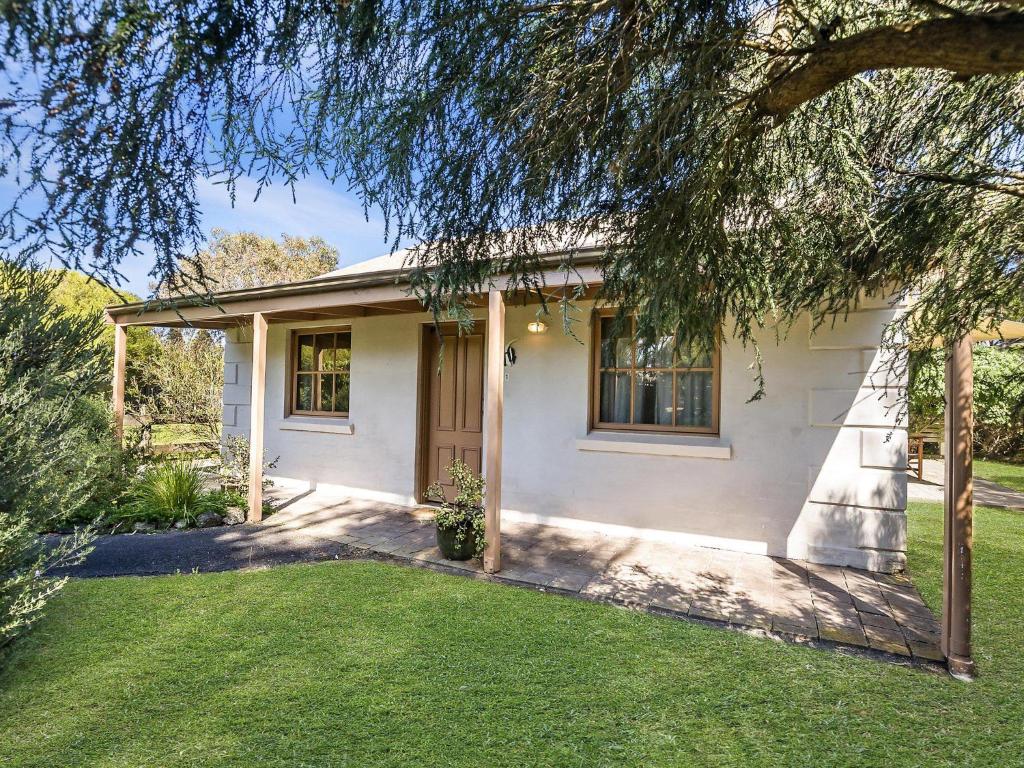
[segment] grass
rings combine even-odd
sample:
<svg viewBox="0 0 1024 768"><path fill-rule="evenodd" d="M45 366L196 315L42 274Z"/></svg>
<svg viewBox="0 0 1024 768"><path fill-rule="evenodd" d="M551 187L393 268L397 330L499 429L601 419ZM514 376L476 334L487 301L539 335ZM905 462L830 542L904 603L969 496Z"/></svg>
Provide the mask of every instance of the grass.
<svg viewBox="0 0 1024 768"><path fill-rule="evenodd" d="M154 446L179 445L186 445L194 443L205 443L211 440L209 432L203 425L193 424L154 424L152 428L152 441Z"/></svg>
<svg viewBox="0 0 1024 768"><path fill-rule="evenodd" d="M1000 461L975 458L973 466L975 475L1020 492L1024 492L1024 464L1019 464Z"/></svg>
<svg viewBox="0 0 1024 768"><path fill-rule="evenodd" d="M663 766L989 766L1014 764L1024 752L1024 653L1024 514L983 508L977 515L975 603L978 682L963 685L944 676L529 591L380 563L338 562L249 572L83 581L70 584L37 628L15 649L0 680L0 766L58 766ZM917 504L910 509L911 569L926 598L935 607L940 598L941 510L937 505Z"/></svg>

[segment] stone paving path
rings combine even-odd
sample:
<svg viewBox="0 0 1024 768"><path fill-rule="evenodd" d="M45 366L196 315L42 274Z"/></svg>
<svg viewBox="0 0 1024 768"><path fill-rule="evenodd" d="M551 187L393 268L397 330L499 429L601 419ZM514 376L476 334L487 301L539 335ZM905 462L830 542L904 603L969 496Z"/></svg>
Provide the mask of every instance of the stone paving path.
<svg viewBox="0 0 1024 768"><path fill-rule="evenodd" d="M501 572L485 577L478 562L445 561L437 548L430 510L409 508L308 491L291 497L281 488L272 491L284 508L262 524L265 528L315 537L423 563L465 571L479 577L533 586L665 613L876 650L923 660L941 661L938 623L908 578L748 554L602 535L538 525L503 524Z"/></svg>
<svg viewBox="0 0 1024 768"><path fill-rule="evenodd" d="M913 471L908 472L908 498L912 500L942 503L944 491L944 466L941 460L926 458L923 463L923 478L919 479ZM974 477L974 500L976 505L1020 510L1024 511L1024 493L979 477Z"/></svg>

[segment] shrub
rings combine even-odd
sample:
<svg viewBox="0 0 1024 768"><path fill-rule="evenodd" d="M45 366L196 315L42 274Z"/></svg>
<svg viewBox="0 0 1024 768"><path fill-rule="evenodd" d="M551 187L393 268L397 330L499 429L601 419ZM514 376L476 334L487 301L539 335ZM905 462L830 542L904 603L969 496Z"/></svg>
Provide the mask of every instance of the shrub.
<svg viewBox="0 0 1024 768"><path fill-rule="evenodd" d="M109 381L109 371L95 341L101 332L101 320L71 315L54 302L52 296L59 279L22 264L0 260L0 648L8 644L38 618L46 602L65 582L47 576L48 569L78 560L85 552L92 532L85 530L48 549L39 539L38 532L55 529L82 510L90 497L95 480L105 469L103 452L94 446L95 424L84 416L83 398L101 395Z"/></svg>
<svg viewBox="0 0 1024 768"><path fill-rule="evenodd" d="M1024 349L997 345L975 345L974 357L975 449L980 455L1014 457L1024 450ZM913 354L911 362L910 417L912 430L942 429L944 415L944 371L945 359L943 350L930 350Z"/></svg>
<svg viewBox="0 0 1024 768"><path fill-rule="evenodd" d="M233 489L247 487L249 482L250 460L250 444L246 435L228 435L224 441L221 453L221 460L218 472L222 483L226 488ZM269 470L276 468L279 457L268 462L264 456L263 468L264 472L263 486L265 490L274 484L267 475Z"/></svg>
<svg viewBox="0 0 1024 768"><path fill-rule="evenodd" d="M131 492L129 501L112 518L118 522L148 522L160 525L169 525L182 518L192 525L201 513L213 510L215 506L210 494L205 490L203 477L196 465L186 461L171 460L150 465L146 468Z"/></svg>
<svg viewBox="0 0 1024 768"><path fill-rule="evenodd" d="M468 534L475 538L474 556L481 557L485 546L485 523L483 500L486 482L463 462L455 459L447 469L457 491L454 500L448 502L439 483L435 483L428 488L426 494L427 498L440 502L440 506L435 513L435 522L439 529L456 530L455 541L458 546Z"/></svg>
<svg viewBox="0 0 1024 768"><path fill-rule="evenodd" d="M116 438L112 428L112 412L105 398L91 397L82 399L75 405L76 413L75 419L83 428L87 436L81 447L82 462L93 462L96 470L82 505L69 516L66 522L76 524L99 522L112 517L127 500L128 494L136 480L146 455L135 431L127 430L123 446Z"/></svg>
<svg viewBox="0 0 1024 768"><path fill-rule="evenodd" d="M229 489L212 491L208 496L209 503L212 510L224 515L230 507L235 507L244 510L247 508L248 500L246 496L237 490ZM265 517L270 506L265 502L263 508Z"/></svg>

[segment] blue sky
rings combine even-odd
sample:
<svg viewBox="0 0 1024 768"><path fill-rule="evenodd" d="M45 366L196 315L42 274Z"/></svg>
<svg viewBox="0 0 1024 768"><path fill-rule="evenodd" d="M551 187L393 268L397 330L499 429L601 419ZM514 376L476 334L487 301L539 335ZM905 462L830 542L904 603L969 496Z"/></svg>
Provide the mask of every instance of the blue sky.
<svg viewBox="0 0 1024 768"><path fill-rule="evenodd" d="M389 252L390 243L386 241L383 217L379 210L372 211L368 221L358 197L341 186L333 186L322 177L310 177L296 184L294 201L291 189L283 185L265 187L256 201L257 185L255 180L244 178L237 182L234 206L225 185L200 179L197 188L203 228L207 235L213 227L231 231L249 231L275 238L285 234L300 236L319 235L339 252L339 266L344 266ZM153 258L129 257L118 266L125 280L119 287L142 296L148 295ZM8 60L4 62L5 88L13 88L19 81L31 91L40 87L32 70L20 68ZM12 196L19 190L12 175L0 176L0 210L6 209ZM42 197L32 196L23 202L23 210L42 205Z"/></svg>
<svg viewBox="0 0 1024 768"><path fill-rule="evenodd" d="M282 185L266 187L254 203L257 187L255 180L244 178L237 183L234 207L225 185L201 179L197 185L198 197L203 216L203 228L207 232L216 227L231 231L251 231L277 239L283 234L302 236L319 235L339 252L339 266L344 266L389 252L389 244L386 240L383 216L379 211L372 211L367 221L358 197L341 186L332 186L325 179L310 177L296 185L294 203L291 189ZM127 258L119 267L126 280L120 287L141 296L147 295L153 259L144 258ZM16 187L11 179L3 177L0 181L0 208L6 205L5 195L14 194Z"/></svg>
<svg viewBox="0 0 1024 768"><path fill-rule="evenodd" d="M264 188L257 201L253 202L257 189L255 180L243 179L238 182L233 208L226 186L201 179L198 185L198 197L203 216L203 228L207 232L216 227L232 231L251 231L277 239L283 234L302 236L318 235L338 250L340 267L386 253L390 247L384 236L384 221L380 212L372 212L368 222L364 216L362 206L355 194L316 178L308 178L296 185L294 202L290 188L280 185ZM146 295L150 278L148 274L154 263L148 259L133 259L122 264L122 271L128 281L123 287L139 295Z"/></svg>

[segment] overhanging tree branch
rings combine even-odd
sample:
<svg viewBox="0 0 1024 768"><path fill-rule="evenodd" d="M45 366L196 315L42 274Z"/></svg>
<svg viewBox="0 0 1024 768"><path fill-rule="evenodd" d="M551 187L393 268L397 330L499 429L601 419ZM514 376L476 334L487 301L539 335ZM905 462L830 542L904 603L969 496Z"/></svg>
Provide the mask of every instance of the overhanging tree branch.
<svg viewBox="0 0 1024 768"><path fill-rule="evenodd" d="M0 97L0 175L18 186L12 202L0 207L0 245L19 253L51 255L111 277L130 255L156 257L155 278L177 273L204 240L199 192L206 180L251 181L238 194L316 174L353 189L388 222L388 243L417 245L408 258L413 287L430 311L468 317L468 303L494 273L510 274L515 286L541 293L545 279L536 255L539 246L564 247L567 275L580 245L600 239L616 245L601 254L602 300L634 311L641 334L709 345L727 323L741 343L759 343L767 319L784 330L809 311L842 311L865 290L896 284L914 292L929 323L921 338L960 336L983 316L1017 313L1024 290L1024 196L965 192L1020 182L1024 76L1024 0L984 4L973 0L821 0L658 2L622 0L351 0L327 5L246 0L165 0L158 14L147 5L74 0L27 0L0 21L8 72L38 72ZM842 87L860 73L872 73L870 87ZM505 233L495 259L493 232ZM933 174L912 179L891 169Z"/></svg>
<svg viewBox="0 0 1024 768"><path fill-rule="evenodd" d="M946 70L964 77L993 74L1009 74L1024 71L1024 13L1004 11L995 13L938 18L872 29L849 37L820 44L803 62L781 74L757 93L751 101L758 113L782 119L801 105L825 93L844 81L860 73L872 70L914 68Z"/></svg>
<svg viewBox="0 0 1024 768"><path fill-rule="evenodd" d="M964 187L971 187L1005 194L1024 199L1024 183L1014 184L1009 184L971 176L961 176L940 172L916 171L900 168L886 168L887 171L918 180ZM1016 174L1006 174L1012 177Z"/></svg>

